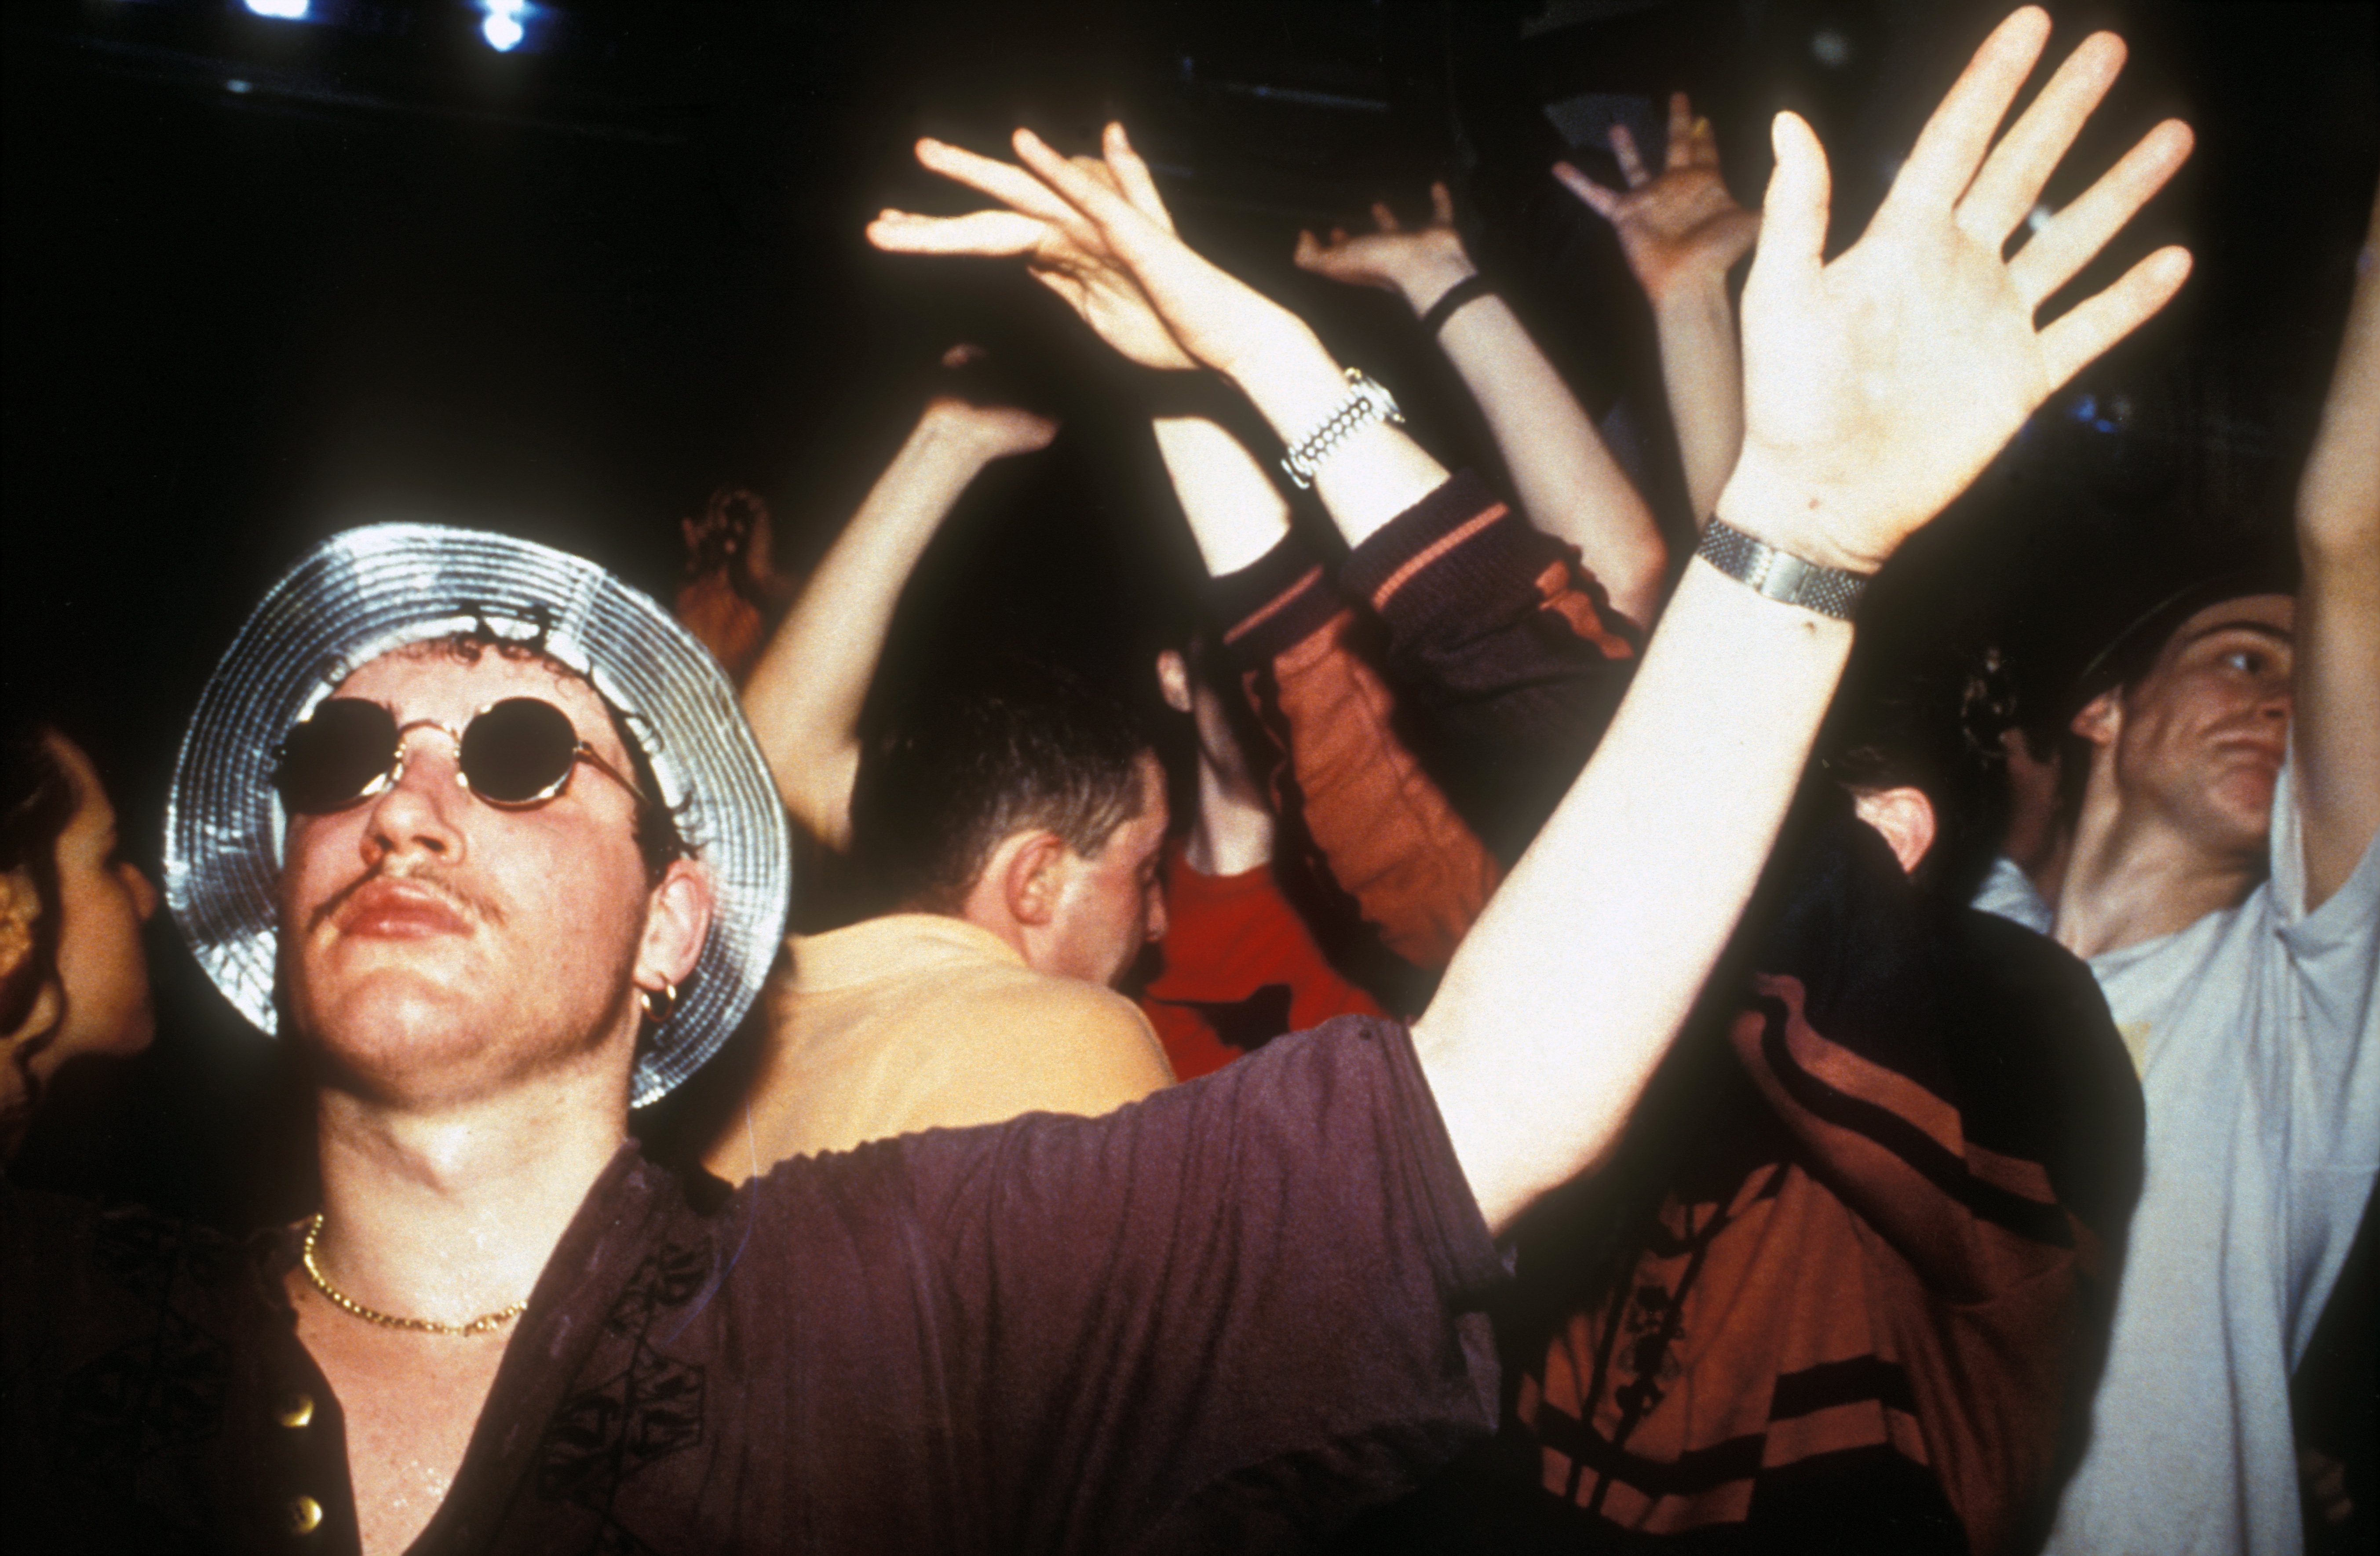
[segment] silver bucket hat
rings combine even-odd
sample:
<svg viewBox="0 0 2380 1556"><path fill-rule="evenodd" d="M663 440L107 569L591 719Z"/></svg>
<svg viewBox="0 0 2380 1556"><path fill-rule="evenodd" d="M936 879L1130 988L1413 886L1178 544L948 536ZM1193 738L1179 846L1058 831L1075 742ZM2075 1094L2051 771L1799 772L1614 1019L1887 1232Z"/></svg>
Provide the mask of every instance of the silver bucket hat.
<svg viewBox="0 0 2380 1556"><path fill-rule="evenodd" d="M275 1029L276 889L285 818L271 779L277 744L356 668L404 644L480 628L525 641L581 674L621 711L645 750L681 833L710 878L714 902L709 937L674 1012L639 1057L632 1080L632 1106L652 1103L703 1064L751 1004L778 945L791 889L786 817L732 687L710 654L655 602L583 558L499 534L423 524L390 523L347 530L319 544L268 592L209 679L179 753L168 804L164 865L166 902L200 965L242 1015L268 1034Z"/></svg>

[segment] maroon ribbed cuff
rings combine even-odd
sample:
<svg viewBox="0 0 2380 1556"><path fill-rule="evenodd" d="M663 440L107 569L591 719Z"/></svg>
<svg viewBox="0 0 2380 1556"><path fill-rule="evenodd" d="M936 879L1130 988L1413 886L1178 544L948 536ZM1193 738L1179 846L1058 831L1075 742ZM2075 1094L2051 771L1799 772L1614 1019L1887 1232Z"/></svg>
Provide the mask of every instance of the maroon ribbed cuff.
<svg viewBox="0 0 2380 1556"><path fill-rule="evenodd" d="M1534 596L1536 577L1562 554L1560 543L1523 519L1477 476L1467 470L1458 473L1364 541L1351 555L1340 573L1342 590L1380 614L1398 634L1425 632L1445 617L1471 617L1524 591ZM1427 588L1412 587L1426 575Z"/></svg>
<svg viewBox="0 0 2380 1556"><path fill-rule="evenodd" d="M1222 641L1236 663L1246 669L1260 668L1326 626L1342 610L1342 601L1322 563L1298 536L1293 532L1248 567L1211 579L1204 591L1212 619L1220 624Z"/></svg>

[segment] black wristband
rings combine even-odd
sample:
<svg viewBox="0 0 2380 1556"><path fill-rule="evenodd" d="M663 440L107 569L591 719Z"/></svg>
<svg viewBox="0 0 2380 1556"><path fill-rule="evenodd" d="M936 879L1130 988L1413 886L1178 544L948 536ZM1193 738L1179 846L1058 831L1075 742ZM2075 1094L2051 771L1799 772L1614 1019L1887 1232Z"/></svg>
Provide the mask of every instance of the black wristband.
<svg viewBox="0 0 2380 1556"><path fill-rule="evenodd" d="M1453 313L1471 301L1492 292L1493 286L1482 274L1475 273L1453 285L1420 316L1419 324L1425 334L1434 338Z"/></svg>

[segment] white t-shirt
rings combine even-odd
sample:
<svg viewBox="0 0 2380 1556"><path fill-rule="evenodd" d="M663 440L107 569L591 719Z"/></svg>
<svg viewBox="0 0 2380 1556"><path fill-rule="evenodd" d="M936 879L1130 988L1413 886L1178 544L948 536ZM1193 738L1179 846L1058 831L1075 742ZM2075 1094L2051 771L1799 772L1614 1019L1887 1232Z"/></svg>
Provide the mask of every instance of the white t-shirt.
<svg viewBox="0 0 2380 1556"><path fill-rule="evenodd" d="M2010 857L1998 857L1971 901L1972 907L2007 918L2046 936L2054 925L2055 910L2038 893L2022 869Z"/></svg>
<svg viewBox="0 0 2380 1556"><path fill-rule="evenodd" d="M2063 1495L2048 1550L2075 1556L2180 1556L2184 1552L2301 1553L2303 1544L2288 1388L2344 1261L2380 1163L2380 1002L2374 994L2380 943L2380 845L2367 845L2350 880L2313 915L2303 913L2303 857L2291 763L2278 776L2272 819L2273 877L2236 908L2208 915L2178 933L2095 957L2090 963L2143 1080L2147 1110L2146 1172L2085 1459Z"/></svg>

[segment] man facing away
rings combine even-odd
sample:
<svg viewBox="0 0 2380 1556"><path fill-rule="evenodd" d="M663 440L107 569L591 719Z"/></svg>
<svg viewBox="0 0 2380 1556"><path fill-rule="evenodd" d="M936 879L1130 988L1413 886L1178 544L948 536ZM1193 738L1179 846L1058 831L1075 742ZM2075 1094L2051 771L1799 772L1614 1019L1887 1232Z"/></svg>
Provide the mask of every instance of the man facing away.
<svg viewBox="0 0 2380 1556"><path fill-rule="evenodd" d="M1013 655L939 666L924 686L897 699L873 738L863 738L862 718L899 600L915 566L969 487L990 465L1046 448L1058 423L984 394L982 352L964 345L945 355L939 390L760 651L741 699L788 814L874 918L793 938L765 996L766 1032L754 1071L706 1144L706 1166L737 1183L788 1157L925 1129L990 1124L1035 1110L1096 1115L1148 1094L1175 1078L1149 1022L1111 986L1165 925L1158 875L1167 819L1162 780L1148 737L1128 711L1060 667Z"/></svg>
<svg viewBox="0 0 2380 1556"><path fill-rule="evenodd" d="M666 1088L738 1014L771 936L761 760L693 642L594 568L500 538L404 527L330 541L252 617L195 721L174 796L173 906L223 988L264 1021L277 1001L316 1077L322 1211L244 1252L169 1224L0 1188L0 1355L11 1526L39 1548L416 1550L1250 1550L1298 1546L1488 1429L1495 1404L1475 1310L1501 1270L1493 1231L1608 1152L1749 900L1851 644L1848 622L1701 558L1690 565L1609 735L1467 938L1415 1030L1353 1016L1100 1119L1042 1115L792 1161L719 1199L646 1164L625 1135L627 1103ZM2082 45L1995 146L1994 132L2043 48L2049 19L2028 7L1996 30L1925 128L1869 234L1825 265L1826 161L1805 124L1780 115L1764 247L1746 291L1747 450L1718 506L1736 531L1825 571L1873 570L1975 474L2046 395L2167 301L2189 266L2166 249L2041 332L2031 309L2086 263L2188 153L2188 131L2166 124L2007 261L2002 252L2121 53L2104 34ZM1149 171L1111 129L1101 180L1025 136L1002 182L1028 205L1026 250L1087 238L1129 287L1099 290L1256 399L1342 524L1376 529L1434 492L1446 472L1390 425L1348 427L1348 379L1305 324L1203 261L1129 201ZM266 718L284 723L280 807L267 792ZM1016 228L957 217L946 251Z"/></svg>
<svg viewBox="0 0 2380 1556"><path fill-rule="evenodd" d="M1030 1111L1100 1114L1173 1081L1157 1035L1135 1005L1110 987L1167 927L1159 873L1168 813L1162 770L1128 711L1060 668L1018 659L935 687L900 711L893 729L864 749L850 798L853 871L895 910L825 933L790 938L789 958L765 989L768 1040L747 1095L705 1153L706 1166L737 1183L784 1159L929 1128L993 1124Z"/></svg>
<svg viewBox="0 0 2380 1556"><path fill-rule="evenodd" d="M2122 636L2084 676L2089 698L2070 726L2087 749L2087 775L2054 903L2041 904L2054 938L2090 962L2142 1076L2147 1104L2147 1164L2107 1366L2083 1463L2062 1501L2051 1549L2067 1551L2297 1551L2303 1542L2288 1391L2367 1204L2380 1146L2380 204L2375 206L2338 367L2299 502L2295 531L2303 580L2294 598L2242 577L2211 580L2173 597Z"/></svg>

